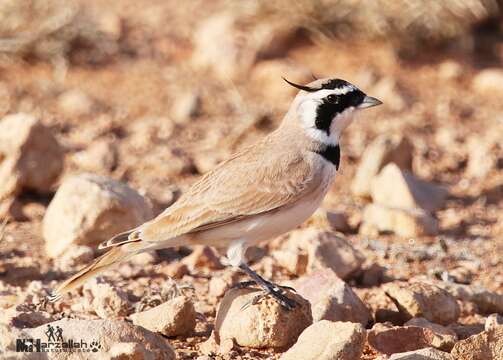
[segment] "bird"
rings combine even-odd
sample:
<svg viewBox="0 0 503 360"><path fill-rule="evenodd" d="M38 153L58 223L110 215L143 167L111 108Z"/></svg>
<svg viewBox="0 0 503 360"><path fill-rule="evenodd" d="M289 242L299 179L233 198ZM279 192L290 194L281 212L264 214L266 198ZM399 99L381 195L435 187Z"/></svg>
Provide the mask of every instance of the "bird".
<svg viewBox="0 0 503 360"><path fill-rule="evenodd" d="M135 228L117 235L99 245L99 249L109 250L58 286L47 298L52 302L59 300L62 296L115 264L129 259L136 254L157 249L196 245L207 245L226 250L227 264L244 272L252 279L245 283L259 286L264 296L269 295L285 308L292 309L298 304L287 296L285 288L267 280L249 267L245 257L247 248L286 233L300 225L316 211L333 183L340 166L340 140L344 131L354 119L354 115L361 110L383 104L377 98L367 95L353 84L338 78L317 79L305 85L300 85L283 78L290 85L299 90L280 124L276 129L253 145L242 149L205 174L186 191L177 201L154 218Z"/></svg>

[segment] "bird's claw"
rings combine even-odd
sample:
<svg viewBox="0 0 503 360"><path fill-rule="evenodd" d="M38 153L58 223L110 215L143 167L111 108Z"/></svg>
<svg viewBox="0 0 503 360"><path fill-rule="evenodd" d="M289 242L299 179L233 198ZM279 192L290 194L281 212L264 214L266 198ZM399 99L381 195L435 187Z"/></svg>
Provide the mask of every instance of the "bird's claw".
<svg viewBox="0 0 503 360"><path fill-rule="evenodd" d="M248 281L245 281L236 283L231 286L231 289L242 289L249 288L257 286L261 286L256 281L252 280ZM295 292L297 291L293 288L293 287L280 285L272 283L273 282L266 281L267 284L269 288L273 289L279 292L284 292L285 290L289 290Z"/></svg>
<svg viewBox="0 0 503 360"><path fill-rule="evenodd" d="M263 289L259 294L255 295L252 299L241 306L241 310L244 310L251 305L255 305L259 303L260 300L270 295L274 298L274 300L280 304L284 308L289 311L294 309L298 304L295 300L289 298L282 293L274 290L268 291Z"/></svg>

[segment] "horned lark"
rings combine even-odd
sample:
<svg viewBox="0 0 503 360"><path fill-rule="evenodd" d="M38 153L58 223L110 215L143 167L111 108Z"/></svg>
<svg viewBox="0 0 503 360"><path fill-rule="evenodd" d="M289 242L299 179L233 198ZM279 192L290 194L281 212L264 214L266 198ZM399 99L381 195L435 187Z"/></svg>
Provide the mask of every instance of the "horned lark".
<svg viewBox="0 0 503 360"><path fill-rule="evenodd" d="M376 98L368 96L355 86L343 80L326 78L314 81L307 85L299 85L284 79L287 83L301 90L294 99L280 126L273 132L254 145L239 152L206 174L197 182L175 203L155 218L129 231L119 234L99 246L110 250L60 285L49 298L55 302L65 293L81 285L87 280L117 263L128 259L137 253L163 248L201 244L227 249L228 263L240 269L250 276L253 283L257 284L284 306L291 309L296 303L286 296L282 288L264 279L250 268L245 261L245 251L249 246L278 236L300 225L318 208L334 179L340 163L340 152L339 141L344 130L351 122L356 111L381 104Z"/></svg>

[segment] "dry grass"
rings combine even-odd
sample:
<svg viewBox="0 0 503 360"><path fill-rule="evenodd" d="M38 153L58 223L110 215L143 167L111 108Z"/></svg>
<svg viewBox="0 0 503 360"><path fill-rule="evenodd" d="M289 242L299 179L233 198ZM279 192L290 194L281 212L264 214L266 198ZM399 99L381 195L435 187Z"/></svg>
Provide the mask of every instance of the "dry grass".
<svg viewBox="0 0 503 360"><path fill-rule="evenodd" d="M271 17L278 21L283 21L326 34L343 36L378 37L393 38L434 41L451 39L467 33L474 25L499 14L499 9L497 0L386 0L284 0L272 1L260 0L257 12L258 17L267 19Z"/></svg>

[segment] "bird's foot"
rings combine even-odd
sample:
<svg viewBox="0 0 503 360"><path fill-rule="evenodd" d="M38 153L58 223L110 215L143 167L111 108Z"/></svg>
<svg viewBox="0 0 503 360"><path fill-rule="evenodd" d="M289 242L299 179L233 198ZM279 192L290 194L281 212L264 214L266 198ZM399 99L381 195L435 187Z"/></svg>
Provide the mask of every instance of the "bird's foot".
<svg viewBox="0 0 503 360"><path fill-rule="evenodd" d="M233 289L237 289L254 288L258 286L260 287L260 284L253 280L248 280L250 281L244 281L233 284L230 288ZM289 290L295 292L297 291L293 288L294 287L279 285L266 280L264 280L268 287L272 288L280 292L285 292L283 291Z"/></svg>
<svg viewBox="0 0 503 360"><path fill-rule="evenodd" d="M282 306L288 310L292 310L297 305L297 302L289 298L285 294L286 290L293 290L292 288L280 286L264 279L258 274L249 267L246 263L242 263L239 267L243 271L253 280L251 281L245 282L244 285L249 285L254 283L263 289L263 294L256 295L251 302L251 304L255 304L262 298L266 295L270 295ZM242 307L245 308L250 304L245 304L246 305ZM237 285L241 288L243 288L243 285Z"/></svg>
<svg viewBox="0 0 503 360"><path fill-rule="evenodd" d="M287 310L292 310L299 304L295 300L288 298L283 292L272 289L267 290L263 289L260 293L256 295L249 301L242 306L240 310L245 310L248 306L257 304L263 299L269 295L273 297L275 301L279 303L283 307Z"/></svg>

